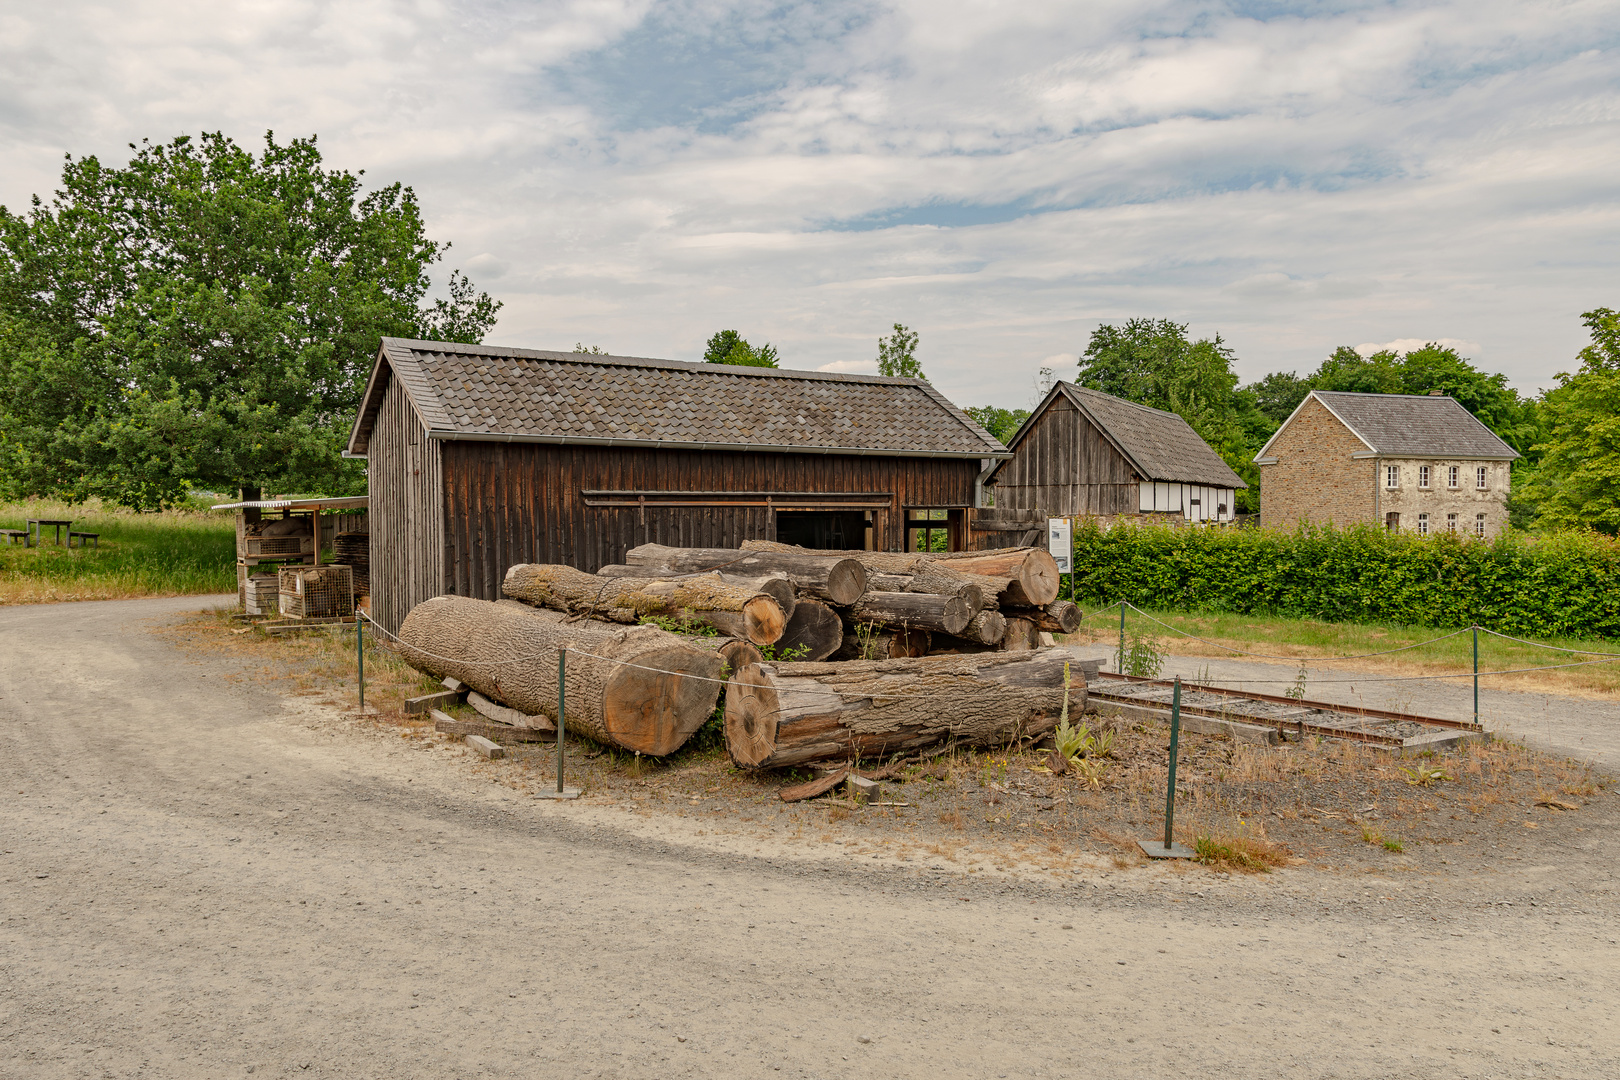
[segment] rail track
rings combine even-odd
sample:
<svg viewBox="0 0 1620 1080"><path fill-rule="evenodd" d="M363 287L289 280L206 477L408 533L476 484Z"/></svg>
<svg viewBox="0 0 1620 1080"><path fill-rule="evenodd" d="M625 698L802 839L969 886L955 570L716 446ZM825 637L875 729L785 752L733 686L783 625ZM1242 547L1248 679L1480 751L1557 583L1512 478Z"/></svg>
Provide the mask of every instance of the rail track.
<svg viewBox="0 0 1620 1080"><path fill-rule="evenodd" d="M1313 735L1401 749L1438 749L1487 736L1483 727L1472 723L1357 706L1337 704L1182 682L1181 709L1184 725L1190 729L1224 733L1270 742ZM1088 708L1093 702L1098 711L1157 718L1169 716L1174 682L1102 672L1093 677L1088 684Z"/></svg>

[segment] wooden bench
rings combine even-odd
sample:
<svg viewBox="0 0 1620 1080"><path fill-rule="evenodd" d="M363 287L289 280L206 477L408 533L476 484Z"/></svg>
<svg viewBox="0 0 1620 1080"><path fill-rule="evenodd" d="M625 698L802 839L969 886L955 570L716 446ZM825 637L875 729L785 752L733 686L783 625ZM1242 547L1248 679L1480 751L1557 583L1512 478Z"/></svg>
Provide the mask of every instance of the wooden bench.
<svg viewBox="0 0 1620 1080"><path fill-rule="evenodd" d="M79 538L81 550L84 545L85 540L93 541L93 547L99 550L99 534L94 532L74 531L70 530L68 536L68 546L72 548L72 542L75 537Z"/></svg>
<svg viewBox="0 0 1620 1080"><path fill-rule="evenodd" d="M19 542L23 542L26 547L29 534L27 530L7 529L0 529L0 534L6 537L7 543Z"/></svg>

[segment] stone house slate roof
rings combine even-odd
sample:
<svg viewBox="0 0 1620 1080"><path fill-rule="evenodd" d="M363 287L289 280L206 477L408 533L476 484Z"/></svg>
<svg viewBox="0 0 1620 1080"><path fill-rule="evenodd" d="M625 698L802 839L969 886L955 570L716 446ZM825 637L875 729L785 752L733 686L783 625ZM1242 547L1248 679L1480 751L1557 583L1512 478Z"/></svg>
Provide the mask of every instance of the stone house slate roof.
<svg viewBox="0 0 1620 1080"><path fill-rule="evenodd" d="M1313 391L1307 398L1314 397L1367 446L1368 450L1381 456L1511 460L1521 456L1454 399L1438 395L1408 395L1327 391ZM1271 445L1289 425L1286 421L1256 457L1264 458Z"/></svg>
<svg viewBox="0 0 1620 1080"><path fill-rule="evenodd" d="M1008 445L1015 453L1022 438L1033 429L1034 421L1060 394L1073 404L1111 441L1143 480L1245 489L1247 485L1231 468L1179 415L1060 380Z"/></svg>
<svg viewBox="0 0 1620 1080"><path fill-rule="evenodd" d="M925 457L1003 458L1008 450L924 380L719 365L666 360L385 338L349 438L348 453L363 457L388 378L398 377L431 438L745 450L870 454Z"/></svg>

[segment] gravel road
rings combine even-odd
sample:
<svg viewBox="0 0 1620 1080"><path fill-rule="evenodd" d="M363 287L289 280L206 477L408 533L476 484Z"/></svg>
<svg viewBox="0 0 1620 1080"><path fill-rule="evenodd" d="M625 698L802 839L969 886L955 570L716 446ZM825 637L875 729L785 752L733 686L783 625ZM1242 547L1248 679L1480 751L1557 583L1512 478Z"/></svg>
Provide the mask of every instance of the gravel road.
<svg viewBox="0 0 1620 1080"><path fill-rule="evenodd" d="M1437 1077L1620 1075L1612 795L1542 828L1547 845L1486 875L1344 874L1299 867L1257 879L1223 878L1198 868L1088 871L1055 885L773 852L738 854L695 834L649 836L628 810L542 803L490 782L486 767L459 752L422 752L308 699L281 696L228 661L182 652L152 628L200 605L196 598L0 608L0 909L0 1077L290 1077Z"/></svg>

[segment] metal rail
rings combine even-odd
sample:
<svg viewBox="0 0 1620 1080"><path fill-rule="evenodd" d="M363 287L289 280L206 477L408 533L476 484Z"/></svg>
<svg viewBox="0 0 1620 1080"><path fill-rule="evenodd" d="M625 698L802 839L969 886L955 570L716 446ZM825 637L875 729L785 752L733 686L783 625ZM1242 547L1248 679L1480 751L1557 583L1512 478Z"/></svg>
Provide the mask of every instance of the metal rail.
<svg viewBox="0 0 1620 1080"><path fill-rule="evenodd" d="M1356 706L1343 706L1330 703L1195 684L1181 683L1183 692L1194 692L1279 705L1298 710L1333 713L1483 734L1483 727L1472 723ZM1273 727L1280 732L1286 730L1395 747L1405 747L1407 738L1348 727L1309 722L1302 717L1293 720L1189 704L1184 698L1180 709L1185 713L1216 719ZM1158 707L1162 704L1133 695L1113 694L1094 685L1087 692L1102 700L1117 704ZM1099 678L1174 690L1173 682L1100 672Z"/></svg>

